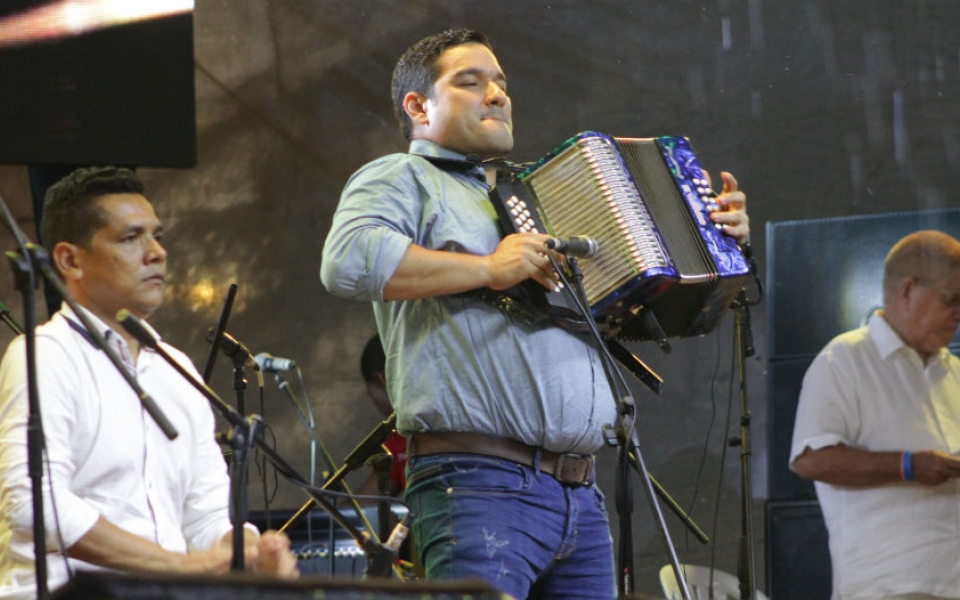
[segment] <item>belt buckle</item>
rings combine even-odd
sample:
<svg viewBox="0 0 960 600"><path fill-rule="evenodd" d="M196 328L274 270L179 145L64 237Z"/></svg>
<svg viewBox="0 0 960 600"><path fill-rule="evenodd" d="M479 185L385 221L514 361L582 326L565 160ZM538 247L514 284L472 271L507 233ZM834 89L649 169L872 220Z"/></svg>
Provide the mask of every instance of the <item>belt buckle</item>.
<svg viewBox="0 0 960 600"><path fill-rule="evenodd" d="M554 469L554 477L562 483L584 485L591 483L590 478L593 462L593 455L583 455L572 453L564 453L558 455Z"/></svg>

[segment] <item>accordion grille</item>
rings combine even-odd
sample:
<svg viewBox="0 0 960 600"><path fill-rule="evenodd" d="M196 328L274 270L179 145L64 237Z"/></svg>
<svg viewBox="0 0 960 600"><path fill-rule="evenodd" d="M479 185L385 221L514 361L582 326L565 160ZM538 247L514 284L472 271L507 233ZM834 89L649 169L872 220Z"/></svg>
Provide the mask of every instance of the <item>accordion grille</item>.
<svg viewBox="0 0 960 600"><path fill-rule="evenodd" d="M604 300L651 269L664 269L671 265L649 214L625 168L610 138L588 136L578 140L549 161L525 176L525 184L531 192L549 230L557 237L588 236L597 241L599 249L595 256L581 264L584 275L583 282L588 301L591 306Z"/></svg>

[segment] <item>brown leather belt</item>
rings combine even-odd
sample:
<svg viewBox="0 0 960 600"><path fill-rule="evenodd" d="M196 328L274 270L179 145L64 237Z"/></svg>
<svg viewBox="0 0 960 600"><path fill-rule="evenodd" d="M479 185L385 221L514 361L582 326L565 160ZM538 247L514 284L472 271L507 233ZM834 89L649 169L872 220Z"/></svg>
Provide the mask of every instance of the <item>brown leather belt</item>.
<svg viewBox="0 0 960 600"><path fill-rule="evenodd" d="M437 432L433 433L419 433L411 436L408 441L407 454L408 458L439 454L474 454L500 458L528 466L533 467L537 451L540 450L539 469L551 475L561 483L580 485L588 485L594 483L594 456L569 453L559 454L539 449L514 440L477 433L455 432Z"/></svg>

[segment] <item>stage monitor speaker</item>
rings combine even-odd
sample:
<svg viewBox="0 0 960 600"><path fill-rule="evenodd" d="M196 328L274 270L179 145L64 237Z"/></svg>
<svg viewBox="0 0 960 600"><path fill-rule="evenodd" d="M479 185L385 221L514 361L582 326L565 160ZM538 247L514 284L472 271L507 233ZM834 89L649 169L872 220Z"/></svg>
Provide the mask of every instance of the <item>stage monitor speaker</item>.
<svg viewBox="0 0 960 600"><path fill-rule="evenodd" d="M52 592L49 600L305 600L507 600L508 596L481 582L471 580L424 583L407 583L389 579L360 581L345 579L304 578L294 581L283 581L244 574L230 574L222 576L183 576L129 575L99 572L78 572L70 583Z"/></svg>
<svg viewBox="0 0 960 600"><path fill-rule="evenodd" d="M832 578L827 532L819 504L816 500L799 501L771 501L766 504L766 576L768 596L775 599L802 600L827 600L831 597Z"/></svg>
<svg viewBox="0 0 960 600"><path fill-rule="evenodd" d="M195 77L192 2L167 3L133 2L54 2L48 0L4 0L0 5L0 22L18 35L0 37L0 121L0 163L23 165L88 165L111 164L148 167L193 167L196 162ZM185 8L175 14L157 4L177 4Z"/></svg>
<svg viewBox="0 0 960 600"><path fill-rule="evenodd" d="M768 401L767 432L768 462L768 500L812 499L816 497L813 483L800 477L790 470L788 466L798 399L803 377L813 358L809 357L782 360L772 359L768 361L767 385Z"/></svg>
<svg viewBox="0 0 960 600"><path fill-rule="evenodd" d="M884 259L891 247L905 235L923 229L940 230L960 239L960 208L768 223L766 228L767 260L768 353L773 358L788 358L815 355L836 335L859 326L868 312L880 306L882 299L881 283ZM960 351L960 333L951 344L951 350Z"/></svg>

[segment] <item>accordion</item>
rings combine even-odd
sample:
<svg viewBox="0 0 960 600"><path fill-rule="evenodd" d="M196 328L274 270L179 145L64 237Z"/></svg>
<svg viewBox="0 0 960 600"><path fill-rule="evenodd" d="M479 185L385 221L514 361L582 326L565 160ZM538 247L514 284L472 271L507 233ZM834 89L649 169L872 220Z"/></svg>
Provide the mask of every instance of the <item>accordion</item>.
<svg viewBox="0 0 960 600"><path fill-rule="evenodd" d="M490 194L505 232L539 232L560 238L586 236L598 242L598 252L579 263L583 274L582 283L590 311L608 339L643 340L696 336L714 330L751 273L748 263L734 240L722 233L708 217L718 207L707 179L686 137L631 138L613 137L597 132L584 132L575 136L537 162L509 175L503 173ZM548 292L532 282L526 282L496 302L508 311L542 314L562 324L576 322L578 313L566 291Z"/></svg>

